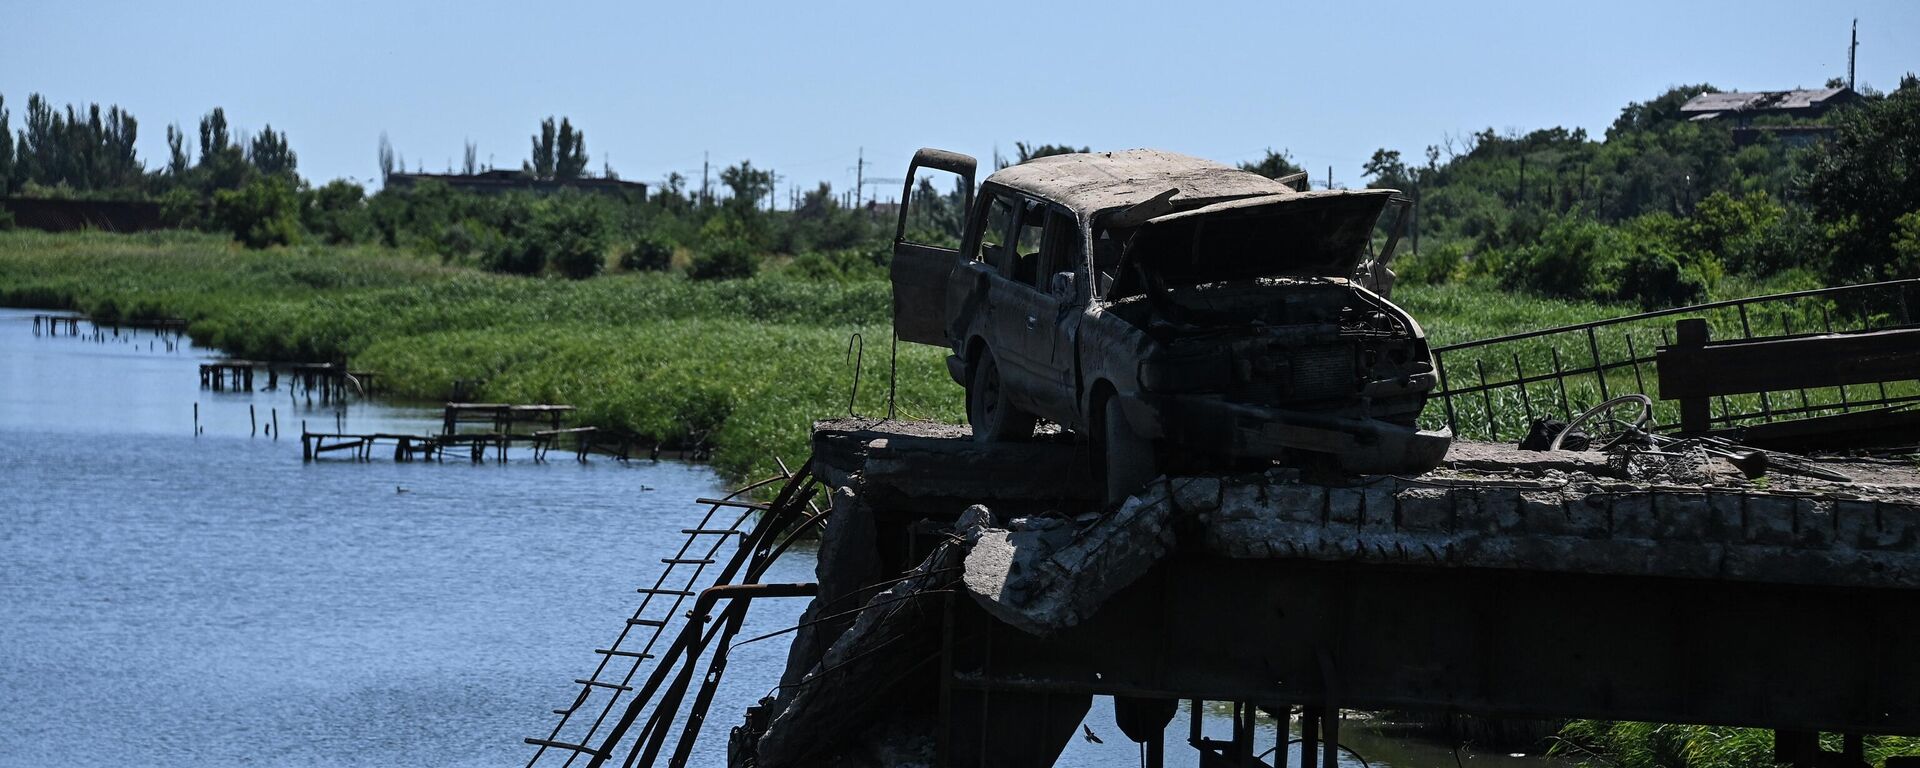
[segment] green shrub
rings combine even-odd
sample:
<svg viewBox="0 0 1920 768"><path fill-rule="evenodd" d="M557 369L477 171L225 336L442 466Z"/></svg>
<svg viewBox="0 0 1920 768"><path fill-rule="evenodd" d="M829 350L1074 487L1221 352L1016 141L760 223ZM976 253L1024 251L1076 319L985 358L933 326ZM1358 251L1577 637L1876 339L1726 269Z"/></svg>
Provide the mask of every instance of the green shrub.
<svg viewBox="0 0 1920 768"><path fill-rule="evenodd" d="M503 239L482 259L482 266L489 271L508 274L527 275L539 274L546 266L544 251L531 247L523 239Z"/></svg>
<svg viewBox="0 0 1920 768"><path fill-rule="evenodd" d="M329 244L347 244L372 241L375 233L373 221L365 203L365 191L360 185L344 180L336 180L301 194L301 220L305 230L321 242Z"/></svg>
<svg viewBox="0 0 1920 768"><path fill-rule="evenodd" d="M1913 277L1920 276L1920 209L1897 217L1893 246L1896 259L1893 267L1895 275L1899 277Z"/></svg>
<svg viewBox="0 0 1920 768"><path fill-rule="evenodd" d="M665 271L671 268L674 251L672 246L660 238L650 235L641 235L634 240L628 249L621 254L618 265L624 270L633 272L642 271Z"/></svg>
<svg viewBox="0 0 1920 768"><path fill-rule="evenodd" d="M794 258L788 268L793 273L806 279L839 282L851 282L887 279L890 255L885 248L845 249L827 251L809 251Z"/></svg>
<svg viewBox="0 0 1920 768"><path fill-rule="evenodd" d="M166 227L185 229L200 229L207 225L204 202L200 195L192 190L184 187L176 187L163 194L159 199L161 223Z"/></svg>
<svg viewBox="0 0 1920 768"><path fill-rule="evenodd" d="M469 218L448 224L433 241L432 250L440 256L443 263L473 264L482 261L490 255L498 253L508 246L507 238L496 228L476 219Z"/></svg>
<svg viewBox="0 0 1920 768"><path fill-rule="evenodd" d="M1611 281L1617 288L1617 295L1609 298L1636 300L1646 309L1664 306L1678 306L1692 303L1706 294L1708 280L1698 268L1683 263L1684 254L1679 253L1671 244L1656 240L1643 240L1638 242L1611 267L1616 271Z"/></svg>
<svg viewBox="0 0 1920 768"><path fill-rule="evenodd" d="M746 278L753 275L757 269L757 259L752 246L743 239L727 239L707 244L694 255L688 270L688 276L702 280Z"/></svg>
<svg viewBox="0 0 1920 768"><path fill-rule="evenodd" d="M536 204L528 247L543 251L545 261L561 274L572 279L583 279L597 275L604 270L606 245L608 238L608 219L598 199L572 195L557 195Z"/></svg>
<svg viewBox="0 0 1920 768"><path fill-rule="evenodd" d="M1617 283L1608 282L1615 272L1623 251L1620 236L1615 230L1588 218L1567 217L1556 220L1546 227L1535 242L1519 247L1500 276L1502 285L1509 288L1525 288L1549 296L1574 299L1607 297L1617 294Z"/></svg>
<svg viewBox="0 0 1920 768"><path fill-rule="evenodd" d="M1402 284L1434 285L1447 282L1461 275L1465 268L1466 245L1458 241L1450 241L1429 247L1422 253L1398 257L1389 265L1397 277L1397 281Z"/></svg>
<svg viewBox="0 0 1920 768"><path fill-rule="evenodd" d="M12 214L8 211L4 209L0 209L0 231L13 230L16 226L16 222Z"/></svg>
<svg viewBox="0 0 1920 768"><path fill-rule="evenodd" d="M221 228L231 232L238 241L250 248L263 248L273 245L289 245L300 239L299 200L293 188L283 177L261 175L237 190L223 190L216 192L214 200L214 220Z"/></svg>

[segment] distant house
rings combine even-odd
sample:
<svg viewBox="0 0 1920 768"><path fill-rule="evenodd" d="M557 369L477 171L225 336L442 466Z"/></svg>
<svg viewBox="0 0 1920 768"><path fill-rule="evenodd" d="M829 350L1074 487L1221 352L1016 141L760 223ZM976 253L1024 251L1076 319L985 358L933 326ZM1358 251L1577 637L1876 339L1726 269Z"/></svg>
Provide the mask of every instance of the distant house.
<svg viewBox="0 0 1920 768"><path fill-rule="evenodd" d="M646 197L648 187L645 183L598 177L543 180L519 170L492 170L473 175L410 173L391 173L386 180L387 187L404 189L425 181L437 182L457 190L482 194L493 194L510 191L523 191L546 193L564 189L615 195L631 194L642 199Z"/></svg>
<svg viewBox="0 0 1920 768"><path fill-rule="evenodd" d="M1817 118L1836 108L1858 103L1862 98L1849 87L1778 91L1701 93L1680 106L1680 113L1692 121L1732 120L1736 123L1732 130L1735 144L1742 147L1768 135L1791 146L1802 146L1820 141L1831 135L1833 127L1819 124L1751 125L1753 118L1774 116L1799 119Z"/></svg>
<svg viewBox="0 0 1920 768"><path fill-rule="evenodd" d="M0 199L0 211L12 217L15 226L54 232L76 231L90 229L112 232L134 232L158 229L163 225L159 203L139 201L117 201L11 197Z"/></svg>
<svg viewBox="0 0 1920 768"><path fill-rule="evenodd" d="M1781 91L1701 93L1680 106L1680 113L1695 121L1731 118L1744 122L1754 117L1772 115L1806 118L1817 117L1835 107L1857 103L1861 98L1849 87Z"/></svg>

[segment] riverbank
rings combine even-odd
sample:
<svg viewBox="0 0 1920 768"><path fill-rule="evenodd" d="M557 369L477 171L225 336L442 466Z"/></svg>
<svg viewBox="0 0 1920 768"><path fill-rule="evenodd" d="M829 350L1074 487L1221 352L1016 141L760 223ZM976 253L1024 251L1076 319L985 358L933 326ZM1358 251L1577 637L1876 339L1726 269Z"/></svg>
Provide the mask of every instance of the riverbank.
<svg viewBox="0 0 1920 768"><path fill-rule="evenodd" d="M721 474L734 481L774 470L774 458L805 455L808 426L817 417L888 413L889 288L883 281L822 282L772 268L745 280L695 281L674 273L624 273L582 281L508 276L441 264L434 258L388 248L320 246L247 250L219 237L181 231L136 235L0 232L0 305L78 310L102 321L184 319L194 340L238 357L299 361L350 358L356 368L378 371L384 391L396 397L438 400L453 396L507 402L562 402L577 406L579 422L621 428L670 445L711 447ZM1542 299L1469 283L1440 286L1403 285L1395 296L1440 344L1629 313L1628 307ZM896 414L958 423L965 418L962 391L946 374L942 349L907 343L899 347ZM855 360L861 361L859 393L852 394Z"/></svg>
<svg viewBox="0 0 1920 768"><path fill-rule="evenodd" d="M240 358L289 360L351 359L355 367L379 371L385 392L401 398L443 399L461 383L469 398L517 402L563 402L576 405L580 422L616 426L671 444L712 446L717 468L732 480L771 470L775 454L792 460L804 454L811 419L846 412L853 372L847 342L857 332L866 342L857 411L885 413L887 297L885 284L834 284L775 277L707 284L660 273L620 275L582 282L509 277L450 267L405 252L375 248L305 248L246 251L214 237L185 233L56 235L0 232L0 305L78 310L101 320L184 319L194 340ZM906 344L900 350L899 408L916 416L961 419L959 391L946 377L938 349Z"/></svg>

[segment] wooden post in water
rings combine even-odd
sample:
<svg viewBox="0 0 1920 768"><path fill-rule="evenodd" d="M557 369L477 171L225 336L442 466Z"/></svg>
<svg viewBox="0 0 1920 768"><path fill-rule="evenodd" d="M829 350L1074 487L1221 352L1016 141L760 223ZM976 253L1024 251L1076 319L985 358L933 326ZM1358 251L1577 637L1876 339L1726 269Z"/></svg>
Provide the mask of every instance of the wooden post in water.
<svg viewBox="0 0 1920 768"><path fill-rule="evenodd" d="M199 424L199 405L197 401L193 405L193 433L196 437L202 432Z"/></svg>
<svg viewBox="0 0 1920 768"><path fill-rule="evenodd" d="M272 437L276 442L280 434L280 429L278 425L277 412L277 407L271 409L272 429Z"/></svg>
<svg viewBox="0 0 1920 768"><path fill-rule="evenodd" d="M256 410L254 405L250 403L249 406L250 428L250 437L256 436L258 428Z"/></svg>

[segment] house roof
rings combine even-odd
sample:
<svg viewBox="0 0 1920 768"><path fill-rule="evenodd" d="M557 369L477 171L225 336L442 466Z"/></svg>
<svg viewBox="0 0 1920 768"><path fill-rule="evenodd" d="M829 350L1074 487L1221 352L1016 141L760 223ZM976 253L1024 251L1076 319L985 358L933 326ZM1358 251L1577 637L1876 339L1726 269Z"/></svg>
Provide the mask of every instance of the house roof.
<svg viewBox="0 0 1920 768"><path fill-rule="evenodd" d="M387 176L387 182L405 184L423 181L436 181L455 188L470 189L505 190L509 189L548 190L566 188L600 190L632 190L645 192L647 183L600 177L583 177L571 179L537 179L525 172L508 169L486 171L474 175L395 172Z"/></svg>
<svg viewBox="0 0 1920 768"><path fill-rule="evenodd" d="M1281 196L1302 194L1266 177L1212 161L1176 153L1149 149L1136 149L1123 151L1056 155L1039 158L995 172L988 180L1066 206L1084 219L1105 210L1138 204L1172 189L1180 190L1173 200L1186 205L1255 196Z"/></svg>
<svg viewBox="0 0 1920 768"><path fill-rule="evenodd" d="M1838 97L1852 94L1851 88L1834 88L1755 92L1736 92L1702 93L1689 100L1680 107L1680 113L1687 114L1710 113L1715 114L1734 111L1780 111L1810 109L1825 105Z"/></svg>

